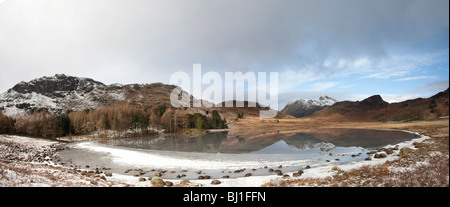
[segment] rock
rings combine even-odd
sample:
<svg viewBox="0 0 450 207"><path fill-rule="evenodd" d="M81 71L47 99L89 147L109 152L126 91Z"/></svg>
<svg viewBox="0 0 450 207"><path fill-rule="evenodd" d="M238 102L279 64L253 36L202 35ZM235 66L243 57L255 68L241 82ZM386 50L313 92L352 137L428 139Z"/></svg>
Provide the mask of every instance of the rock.
<svg viewBox="0 0 450 207"><path fill-rule="evenodd" d="M374 154L378 151L374 151L374 150L366 153L369 154L367 155Z"/></svg>
<svg viewBox="0 0 450 207"><path fill-rule="evenodd" d="M160 177L154 176L156 177L152 177L151 182L152 185L164 185L164 182L162 178Z"/></svg>
<svg viewBox="0 0 450 207"><path fill-rule="evenodd" d="M274 170L273 169L269 169L269 172L274 172Z"/></svg>
<svg viewBox="0 0 450 207"><path fill-rule="evenodd" d="M285 174L281 177L284 179L290 178L290 175L286 174Z"/></svg>
<svg viewBox="0 0 450 207"><path fill-rule="evenodd" d="M399 150L399 145L397 145L392 149L395 150Z"/></svg>
<svg viewBox="0 0 450 207"><path fill-rule="evenodd" d="M300 177L302 175L299 173L293 173L293 177Z"/></svg>
<svg viewBox="0 0 450 207"><path fill-rule="evenodd" d="M301 175L305 172L302 170L298 170L298 172L297 173Z"/></svg>
<svg viewBox="0 0 450 207"><path fill-rule="evenodd" d="M365 157L365 161L371 161L373 159L371 157L367 157L366 159Z"/></svg>
<svg viewBox="0 0 450 207"><path fill-rule="evenodd" d="M147 180L146 179L142 177L139 177L139 181L143 182Z"/></svg>
<svg viewBox="0 0 450 207"><path fill-rule="evenodd" d="M226 175L221 178L229 178L229 175Z"/></svg>
<svg viewBox="0 0 450 207"><path fill-rule="evenodd" d="M109 177L112 177L112 172L106 172L105 175Z"/></svg>
<svg viewBox="0 0 450 207"><path fill-rule="evenodd" d="M279 165L278 168L282 168L282 165Z"/></svg>
<svg viewBox="0 0 450 207"><path fill-rule="evenodd" d="M173 186L173 183L169 181L166 181L164 182L165 186L169 187Z"/></svg>
<svg viewBox="0 0 450 207"><path fill-rule="evenodd" d="M403 158L407 157L408 155L412 150L413 149L406 147L404 147L400 149L399 156Z"/></svg>
<svg viewBox="0 0 450 207"><path fill-rule="evenodd" d="M136 176L136 177L146 174L142 171L136 171L134 176Z"/></svg>
<svg viewBox="0 0 450 207"><path fill-rule="evenodd" d="M278 171L277 174L278 176L282 176L284 174L280 171Z"/></svg>
<svg viewBox="0 0 450 207"><path fill-rule="evenodd" d="M201 180L205 179L205 177L203 176L198 176L198 179Z"/></svg>
<svg viewBox="0 0 450 207"><path fill-rule="evenodd" d="M419 148L424 147L424 144L423 143L415 142L412 144L416 147L414 148Z"/></svg>
<svg viewBox="0 0 450 207"><path fill-rule="evenodd" d="M207 179L211 179L211 176L207 175L205 175L204 178Z"/></svg>
<svg viewBox="0 0 450 207"><path fill-rule="evenodd" d="M214 180L210 183L213 185L217 185L221 184L221 181L217 180Z"/></svg>
<svg viewBox="0 0 450 207"><path fill-rule="evenodd" d="M311 168L310 165L308 165L304 168L307 169Z"/></svg>
<svg viewBox="0 0 450 207"><path fill-rule="evenodd" d="M374 156L374 158L381 159L382 158L386 158L387 156L387 154L385 153L376 153Z"/></svg>
<svg viewBox="0 0 450 207"><path fill-rule="evenodd" d="M153 174L158 177L161 177L162 175L162 174L158 172L158 173Z"/></svg>
<svg viewBox="0 0 450 207"><path fill-rule="evenodd" d="M249 173L245 174L245 177L249 177L252 176L252 173Z"/></svg>
<svg viewBox="0 0 450 207"><path fill-rule="evenodd" d="M393 154L393 148L390 147L386 149L385 152L388 154Z"/></svg>

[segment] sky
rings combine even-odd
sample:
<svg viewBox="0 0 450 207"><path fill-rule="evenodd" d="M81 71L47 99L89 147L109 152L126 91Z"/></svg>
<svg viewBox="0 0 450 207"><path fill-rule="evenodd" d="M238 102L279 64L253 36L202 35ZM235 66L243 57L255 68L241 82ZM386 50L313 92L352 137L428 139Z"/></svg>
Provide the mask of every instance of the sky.
<svg viewBox="0 0 450 207"><path fill-rule="evenodd" d="M278 92L279 106L283 107L286 102L300 98L307 99L317 99L324 94L339 100L360 100L379 93L387 102L396 102L419 97L428 97L449 87L449 0L441 0L276 0L94 0L0 0L0 94L21 81L29 81L39 77L60 74L92 78L106 84L119 83L125 84L136 83L170 82L171 75L178 71L192 73L193 64L201 64L204 72L278 72Z"/></svg>

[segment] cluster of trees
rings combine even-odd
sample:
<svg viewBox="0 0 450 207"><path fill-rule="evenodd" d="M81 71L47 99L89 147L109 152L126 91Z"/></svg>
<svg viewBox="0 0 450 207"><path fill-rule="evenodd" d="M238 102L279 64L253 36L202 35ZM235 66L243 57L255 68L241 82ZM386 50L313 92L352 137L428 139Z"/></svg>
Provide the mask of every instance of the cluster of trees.
<svg viewBox="0 0 450 207"><path fill-rule="evenodd" d="M0 134L11 134L15 133L15 129L14 124L15 120L12 119L4 115L3 115L0 110Z"/></svg>
<svg viewBox="0 0 450 207"><path fill-rule="evenodd" d="M56 114L50 113L45 110L39 112L35 112L30 115L14 120L0 113L0 133L16 133L25 135L50 138L59 136L88 134L92 132L108 130L119 131L126 131L131 130L136 133L146 134L152 132L151 128L163 129L167 132L172 133L181 131L188 128L207 129L214 129L227 128L226 120L222 120L218 112L215 110L211 112L207 111L206 115L198 113L192 114L188 113L185 109L177 109L168 107L164 104L156 106L150 106L144 109L133 105L126 104L106 107L99 109L94 109L65 113Z"/></svg>
<svg viewBox="0 0 450 207"><path fill-rule="evenodd" d="M70 122L73 127L75 133L80 134L85 134L96 131L110 130L119 131L133 130L137 131L139 130L144 133L147 132L149 124L149 114L145 110L135 107L128 105L121 105L117 106L104 107L100 109L96 109L73 112L68 114Z"/></svg>
<svg viewBox="0 0 450 207"><path fill-rule="evenodd" d="M40 112L33 113L25 117L18 118L15 122L14 126L16 133L24 135L49 138L67 135L63 128L64 122L67 122L67 120L61 120L61 116L57 116L44 110Z"/></svg>

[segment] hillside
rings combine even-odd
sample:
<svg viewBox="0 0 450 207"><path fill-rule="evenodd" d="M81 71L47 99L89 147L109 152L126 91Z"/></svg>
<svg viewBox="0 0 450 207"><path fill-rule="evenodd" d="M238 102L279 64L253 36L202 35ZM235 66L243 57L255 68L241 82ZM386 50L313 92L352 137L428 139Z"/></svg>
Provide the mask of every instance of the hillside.
<svg viewBox="0 0 450 207"><path fill-rule="evenodd" d="M168 132L177 132L189 129L221 129L227 127L226 120L233 121L244 118L259 117L260 110L269 110L269 108L260 106L250 108L245 101L245 107L206 107L189 107L175 108L171 106L170 95L176 86L159 83L145 84L130 84L126 85L118 84L107 85L89 78L82 78L58 74L54 76L38 78L28 82L20 82L4 93L0 94L0 133L16 133L33 136L52 137L76 134L86 134L109 131L120 132L118 137L128 133L141 134L152 133L157 129L164 129ZM183 91L180 95L190 100L191 104L200 100ZM277 118L289 117L291 116L278 112Z"/></svg>
<svg viewBox="0 0 450 207"><path fill-rule="evenodd" d="M401 121L422 120L435 119L440 117L449 115L449 89L446 90L428 98L419 98L391 104L384 101L380 95L375 95L361 101L353 102L347 101L335 103L335 104L320 111L315 112L311 117L318 118L332 118L337 120L356 121Z"/></svg>

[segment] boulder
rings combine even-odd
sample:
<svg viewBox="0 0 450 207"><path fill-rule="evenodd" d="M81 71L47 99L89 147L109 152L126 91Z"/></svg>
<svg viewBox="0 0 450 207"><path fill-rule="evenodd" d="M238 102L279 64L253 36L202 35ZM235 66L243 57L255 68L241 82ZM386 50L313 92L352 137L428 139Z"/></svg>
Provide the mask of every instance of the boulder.
<svg viewBox="0 0 450 207"><path fill-rule="evenodd" d="M164 182L165 186L169 187L173 186L173 183L169 181L166 181Z"/></svg>
<svg viewBox="0 0 450 207"><path fill-rule="evenodd" d="M374 158L381 159L382 158L386 158L387 156L387 154L385 153L376 153L374 156Z"/></svg>
<svg viewBox="0 0 450 207"><path fill-rule="evenodd" d="M385 152L388 154L393 154L393 148L390 147L386 149Z"/></svg>
<svg viewBox="0 0 450 207"><path fill-rule="evenodd" d="M162 178L157 176L153 177L152 176L151 183L153 185L163 185L165 184Z"/></svg>
<svg viewBox="0 0 450 207"><path fill-rule="evenodd" d="M400 149L399 156L403 158L408 156L408 155L412 150L413 149L406 147L404 147Z"/></svg>

